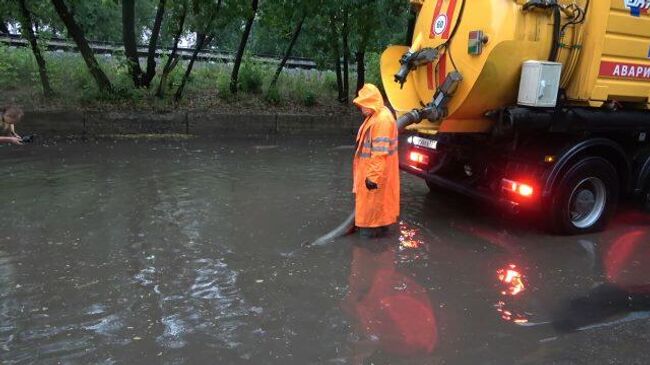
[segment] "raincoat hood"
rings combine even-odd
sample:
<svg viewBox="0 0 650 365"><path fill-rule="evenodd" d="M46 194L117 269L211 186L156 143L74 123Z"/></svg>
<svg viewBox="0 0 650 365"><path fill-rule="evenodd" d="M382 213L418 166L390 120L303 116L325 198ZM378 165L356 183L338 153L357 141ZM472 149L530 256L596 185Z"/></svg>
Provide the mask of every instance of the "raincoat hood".
<svg viewBox="0 0 650 365"><path fill-rule="evenodd" d="M359 96L352 101L356 106L368 108L378 112L385 106L382 95L378 88L374 85L370 84L365 84L363 88L359 92Z"/></svg>

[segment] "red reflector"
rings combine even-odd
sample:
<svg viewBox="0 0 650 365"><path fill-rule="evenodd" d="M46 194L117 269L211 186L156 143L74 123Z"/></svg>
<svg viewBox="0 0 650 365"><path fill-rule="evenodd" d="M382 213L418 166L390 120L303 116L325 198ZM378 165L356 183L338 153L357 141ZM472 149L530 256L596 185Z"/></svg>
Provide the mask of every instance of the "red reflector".
<svg viewBox="0 0 650 365"><path fill-rule="evenodd" d="M530 185L513 181L506 179L502 179L502 190L514 193L526 198L532 197L534 194L534 188Z"/></svg>
<svg viewBox="0 0 650 365"><path fill-rule="evenodd" d="M425 165L429 163L429 158L427 155L414 151L412 151L409 157L410 161L420 164L421 164Z"/></svg>

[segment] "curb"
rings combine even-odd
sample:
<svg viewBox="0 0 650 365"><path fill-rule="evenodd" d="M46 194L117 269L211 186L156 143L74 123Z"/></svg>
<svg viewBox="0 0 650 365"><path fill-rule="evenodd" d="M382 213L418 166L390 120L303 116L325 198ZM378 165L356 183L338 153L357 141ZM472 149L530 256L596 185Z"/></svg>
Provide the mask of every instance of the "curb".
<svg viewBox="0 0 650 365"><path fill-rule="evenodd" d="M66 136L92 136L116 134L183 134L212 136L226 134L269 135L316 134L341 135L354 134L362 121L361 116L351 115L313 115L276 113L262 114L236 114L205 111L184 111L163 113L143 112L52 111L27 111L19 129L26 134L37 134L45 137Z"/></svg>

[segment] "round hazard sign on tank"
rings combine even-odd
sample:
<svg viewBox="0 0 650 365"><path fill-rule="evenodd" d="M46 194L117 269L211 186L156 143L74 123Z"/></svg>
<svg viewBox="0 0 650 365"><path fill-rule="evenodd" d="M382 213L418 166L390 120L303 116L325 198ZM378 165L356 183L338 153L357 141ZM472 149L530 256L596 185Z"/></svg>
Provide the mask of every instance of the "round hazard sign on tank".
<svg viewBox="0 0 650 365"><path fill-rule="evenodd" d="M448 18L446 14L440 14L434 21L432 28L434 34L439 36L440 35L444 33L447 28L448 24Z"/></svg>

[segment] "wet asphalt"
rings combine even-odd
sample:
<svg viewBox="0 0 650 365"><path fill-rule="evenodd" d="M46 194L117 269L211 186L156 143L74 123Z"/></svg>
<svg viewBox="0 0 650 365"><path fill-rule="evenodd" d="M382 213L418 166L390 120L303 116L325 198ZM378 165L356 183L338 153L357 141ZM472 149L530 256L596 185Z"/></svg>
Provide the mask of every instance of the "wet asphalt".
<svg viewBox="0 0 650 365"><path fill-rule="evenodd" d="M0 223L0 362L4 364L134 364L188 364L203 363L240 364L646 364L650 336L650 216L625 203L605 233L564 238L546 233L537 216L515 215L443 190L431 193L420 179L402 174L402 218L385 239L365 240L353 234L323 247L302 246L340 223L351 212L351 138L318 138L288 137L172 140L89 141L1 148L0 187L3 196Z"/></svg>

